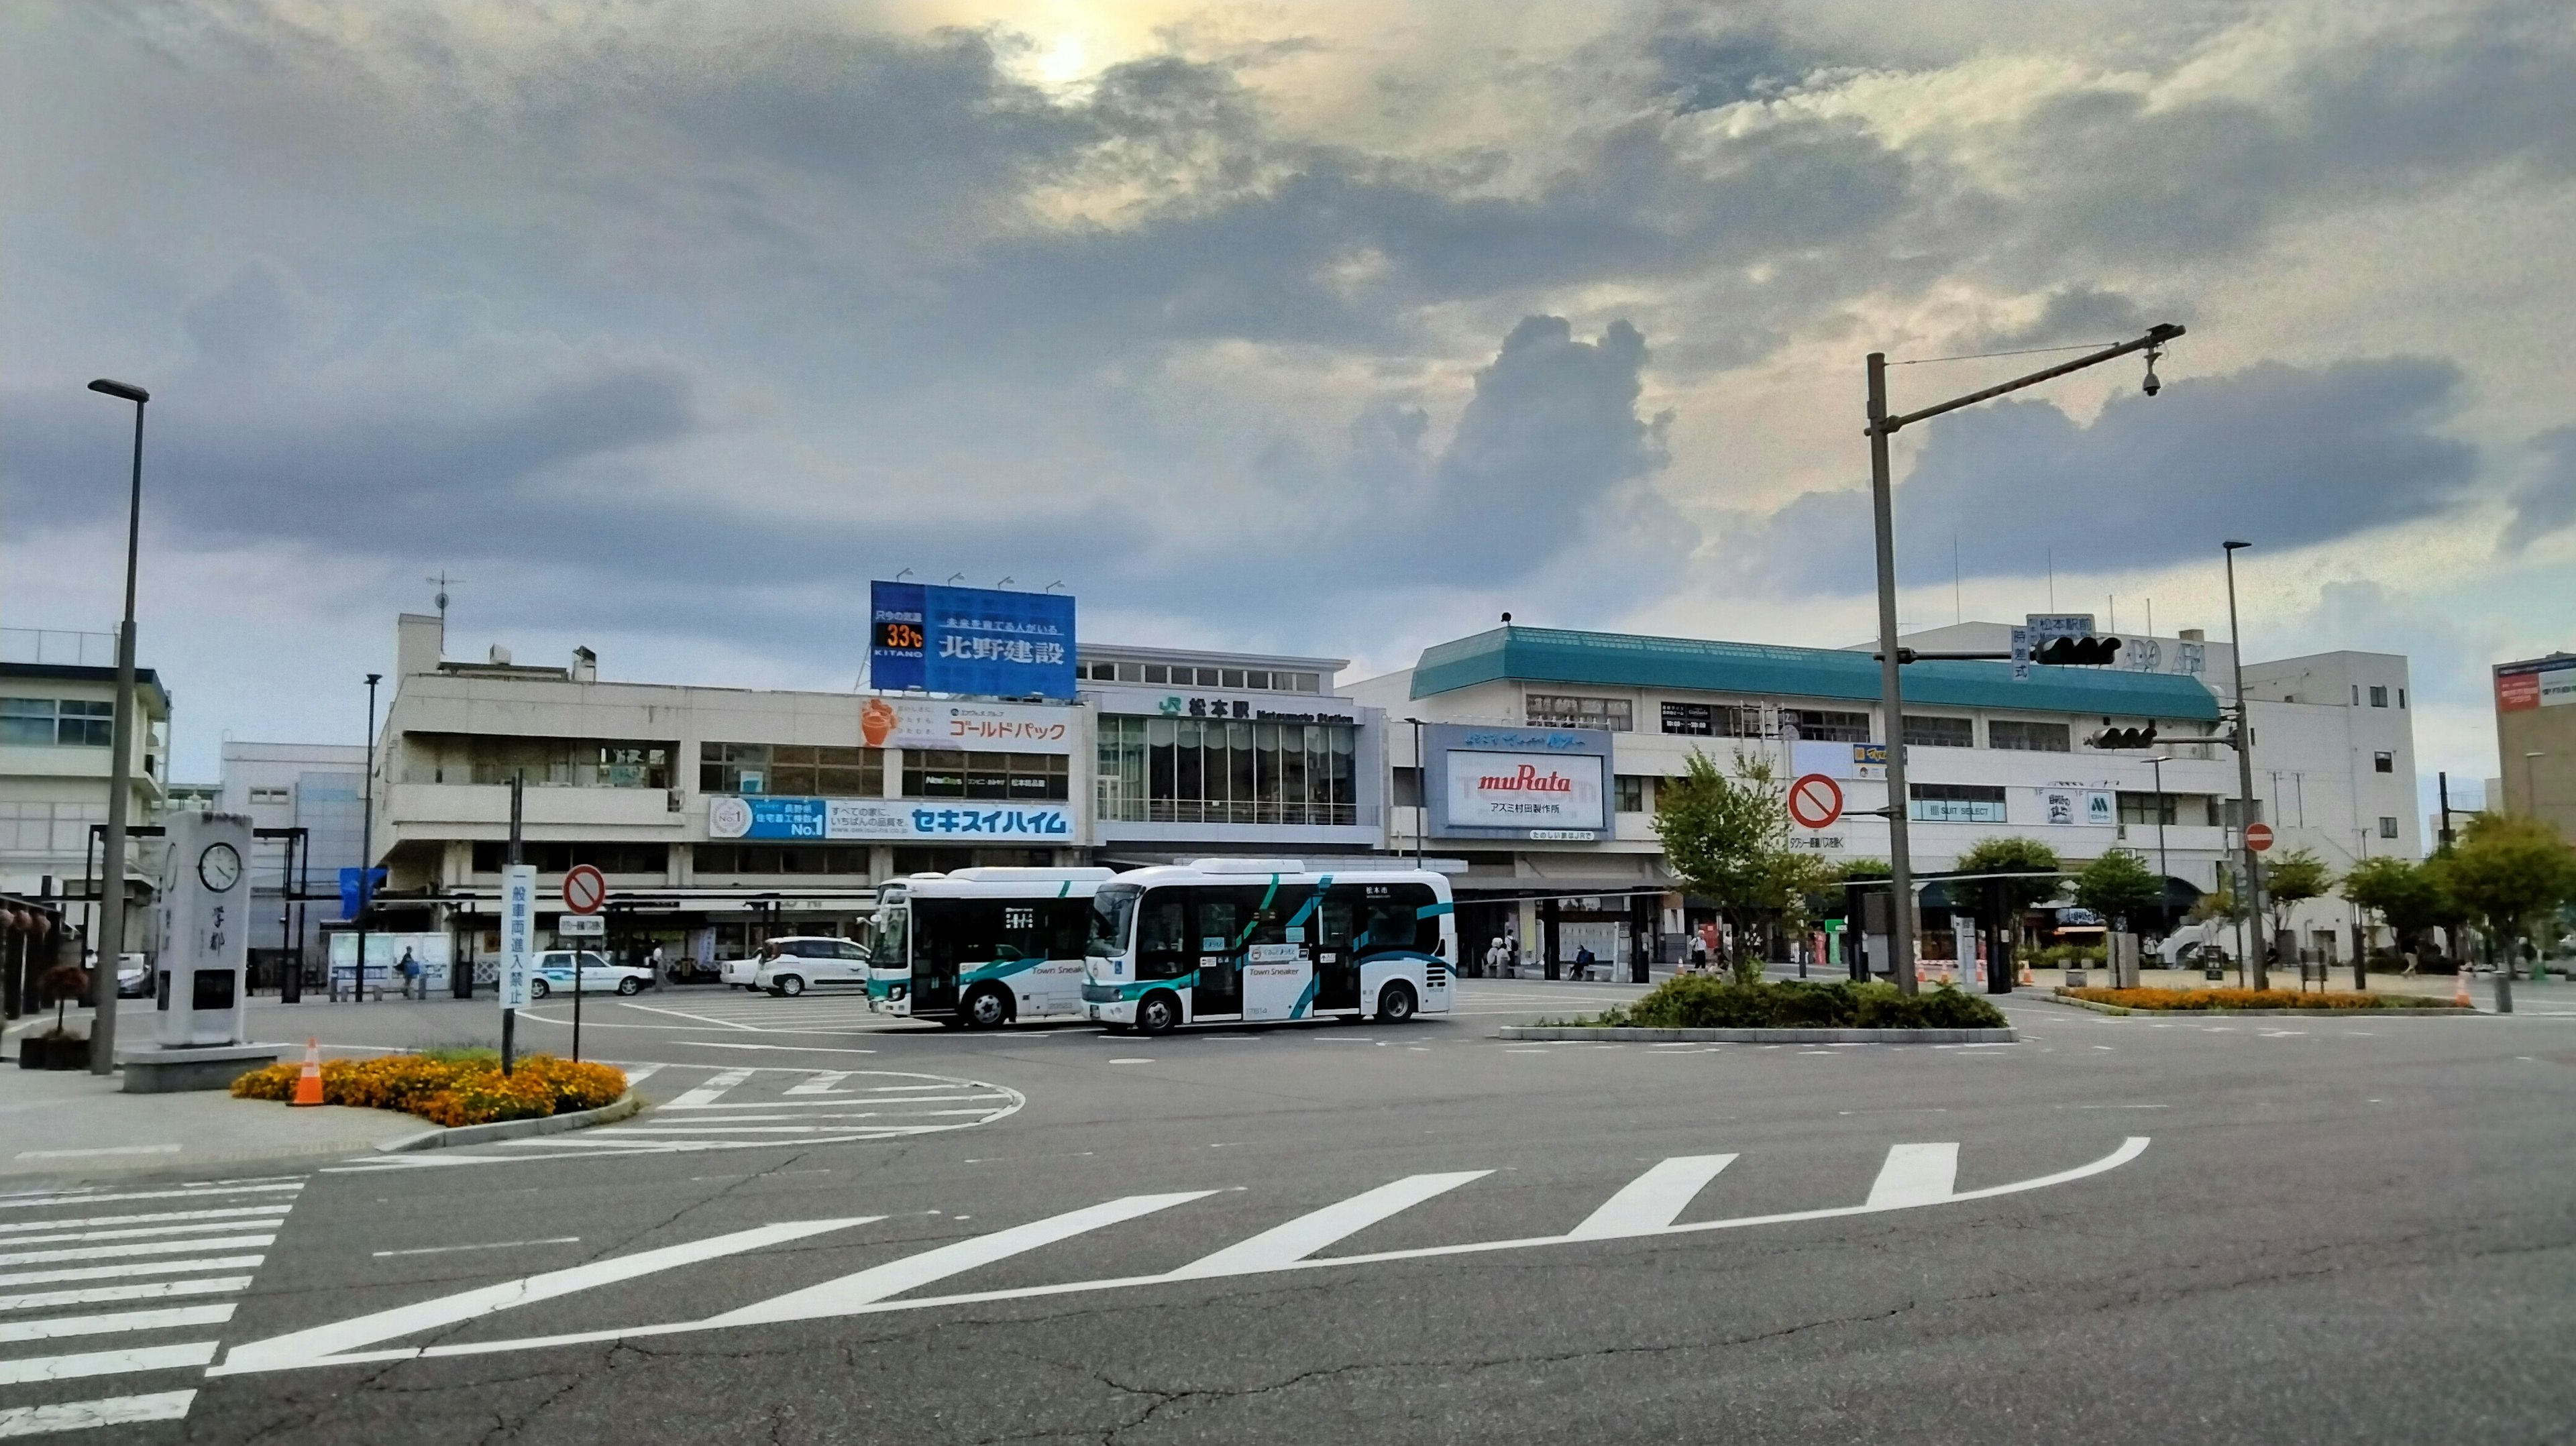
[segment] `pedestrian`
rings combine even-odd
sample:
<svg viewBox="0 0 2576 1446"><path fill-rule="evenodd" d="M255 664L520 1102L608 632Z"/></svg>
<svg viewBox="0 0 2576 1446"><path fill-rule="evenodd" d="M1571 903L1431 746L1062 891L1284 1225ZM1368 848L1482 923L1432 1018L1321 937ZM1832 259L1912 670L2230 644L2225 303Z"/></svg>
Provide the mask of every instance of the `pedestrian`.
<svg viewBox="0 0 2576 1446"><path fill-rule="evenodd" d="M1485 957L1484 965L1486 976L1496 978L1503 978L1512 962L1510 947L1503 936L1494 936Z"/></svg>
<svg viewBox="0 0 2576 1446"><path fill-rule="evenodd" d="M396 967L402 979L402 997L409 999L414 997L415 981L421 977L422 971L411 949L406 947ZM425 988L420 991L420 997L426 998Z"/></svg>
<svg viewBox="0 0 2576 1446"><path fill-rule="evenodd" d="M1708 963L1708 951L1705 939L1701 934L1692 934L1689 941L1688 956L1685 966L1686 972L1701 973L1706 971Z"/></svg>
<svg viewBox="0 0 2576 1446"><path fill-rule="evenodd" d="M660 942L656 941L652 946L646 961L649 979L657 986L664 981L665 960L664 949Z"/></svg>
<svg viewBox="0 0 2576 1446"><path fill-rule="evenodd" d="M2411 946L2405 950L2403 955L2405 966L2402 972L2402 977L2413 977L2418 974L2419 960L2418 950Z"/></svg>
<svg viewBox="0 0 2576 1446"><path fill-rule="evenodd" d="M1591 977L1590 971L1597 961L1596 957L1587 945L1579 945L1575 960L1575 976L1577 980L1588 982Z"/></svg>

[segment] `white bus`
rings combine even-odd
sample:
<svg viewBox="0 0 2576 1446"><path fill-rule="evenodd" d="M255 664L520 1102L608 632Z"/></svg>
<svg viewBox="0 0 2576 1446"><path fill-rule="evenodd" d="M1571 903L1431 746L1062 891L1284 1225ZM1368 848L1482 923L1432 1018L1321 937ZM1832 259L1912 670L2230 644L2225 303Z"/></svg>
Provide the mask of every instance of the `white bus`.
<svg viewBox="0 0 2576 1446"><path fill-rule="evenodd" d="M988 867L913 876L881 886L869 961L869 997L872 1010L986 1030L1050 1017L1081 1018L1084 955L1093 891L1115 874L1107 868Z"/></svg>
<svg viewBox="0 0 2576 1446"><path fill-rule="evenodd" d="M1437 873L1406 869L1311 872L1298 860L1204 859L1191 864L1126 871L1095 889L1081 995L1083 1014L1112 1028L1158 1034L1187 1023L1283 1021L1332 1016L1403 1022L1419 1012L1445 1013L1451 1008L1453 967L1457 956L1454 908L1447 880Z"/></svg>

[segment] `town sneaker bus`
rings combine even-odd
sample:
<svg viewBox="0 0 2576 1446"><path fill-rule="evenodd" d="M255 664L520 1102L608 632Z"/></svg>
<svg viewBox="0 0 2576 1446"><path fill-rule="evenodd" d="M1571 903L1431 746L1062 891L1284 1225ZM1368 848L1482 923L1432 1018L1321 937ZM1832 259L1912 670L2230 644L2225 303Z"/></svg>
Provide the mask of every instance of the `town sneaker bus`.
<svg viewBox="0 0 2576 1446"><path fill-rule="evenodd" d="M1118 1031L1165 1032L1184 1024L1365 1016L1392 1023L1450 1010L1456 946L1453 903L1446 879L1434 872L1405 869L1310 872L1297 860L1205 859L1189 864L1127 871L1098 886L1092 898L1088 950L1081 990L1083 1014Z"/></svg>
<svg viewBox="0 0 2576 1446"><path fill-rule="evenodd" d="M977 867L940 874L917 874L881 885L870 954L868 990L871 1010L981 1030L1054 1017L1081 1018L1084 953L1094 890L1115 874L1107 868Z"/></svg>

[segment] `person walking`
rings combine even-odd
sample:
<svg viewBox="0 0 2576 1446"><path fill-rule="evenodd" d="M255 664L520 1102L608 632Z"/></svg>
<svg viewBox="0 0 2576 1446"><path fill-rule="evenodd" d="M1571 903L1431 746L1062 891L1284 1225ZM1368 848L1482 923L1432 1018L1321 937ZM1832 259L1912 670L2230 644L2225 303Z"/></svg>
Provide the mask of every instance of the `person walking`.
<svg viewBox="0 0 2576 1446"><path fill-rule="evenodd" d="M1510 949L1505 937L1497 935L1493 937L1484 959L1484 970L1486 977L1503 978L1512 961Z"/></svg>
<svg viewBox="0 0 2576 1446"><path fill-rule="evenodd" d="M650 983L656 988L664 982L665 961L664 948L657 940L652 946L646 960L646 966Z"/></svg>
<svg viewBox="0 0 2576 1446"><path fill-rule="evenodd" d="M422 970L411 949L406 947L396 967L402 979L401 987L402 997L408 1000L415 997L415 985L422 975ZM426 998L425 988L418 997Z"/></svg>

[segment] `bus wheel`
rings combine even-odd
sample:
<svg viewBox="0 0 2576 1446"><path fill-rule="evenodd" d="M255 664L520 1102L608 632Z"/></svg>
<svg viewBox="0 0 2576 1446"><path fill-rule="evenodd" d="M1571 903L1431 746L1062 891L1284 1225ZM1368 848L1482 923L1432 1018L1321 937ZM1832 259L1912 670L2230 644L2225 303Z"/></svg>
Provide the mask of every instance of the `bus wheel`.
<svg viewBox="0 0 2576 1446"><path fill-rule="evenodd" d="M1011 1012L1000 989L987 987L972 994L965 1003L962 1012L967 1027L979 1030L997 1029L1010 1021Z"/></svg>
<svg viewBox="0 0 2576 1446"><path fill-rule="evenodd" d="M1168 1033L1179 1024L1179 1008L1175 996L1159 992L1147 996L1138 1003L1136 1024L1138 1031L1147 1036L1156 1036Z"/></svg>
<svg viewBox="0 0 2576 1446"><path fill-rule="evenodd" d="M1386 1024L1404 1024L1415 1016L1416 1002L1412 989L1406 984L1399 981L1387 985L1382 991L1378 1002L1377 1021Z"/></svg>

